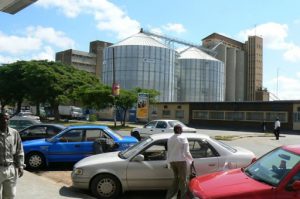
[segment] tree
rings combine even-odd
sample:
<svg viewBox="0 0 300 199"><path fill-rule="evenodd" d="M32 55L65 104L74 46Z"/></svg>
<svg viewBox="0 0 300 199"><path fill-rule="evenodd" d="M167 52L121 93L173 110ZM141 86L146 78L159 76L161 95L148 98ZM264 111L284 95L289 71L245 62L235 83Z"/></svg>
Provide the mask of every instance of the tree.
<svg viewBox="0 0 300 199"><path fill-rule="evenodd" d="M137 101L137 96L135 92L134 91L122 90L120 91L120 95L116 97L116 105L121 112L123 113L121 122L122 126L125 126L126 116L128 109L132 108Z"/></svg>

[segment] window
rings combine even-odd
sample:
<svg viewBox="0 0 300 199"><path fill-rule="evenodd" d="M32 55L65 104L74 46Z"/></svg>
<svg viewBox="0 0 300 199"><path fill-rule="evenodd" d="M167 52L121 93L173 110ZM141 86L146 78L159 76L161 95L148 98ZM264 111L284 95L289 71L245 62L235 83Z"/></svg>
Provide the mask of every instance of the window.
<svg viewBox="0 0 300 199"><path fill-rule="evenodd" d="M156 127L157 128L163 129L167 128L167 123L163 121L158 121Z"/></svg>
<svg viewBox="0 0 300 199"><path fill-rule="evenodd" d="M179 119L183 119L184 117L184 110L176 110L175 115L175 117Z"/></svg>
<svg viewBox="0 0 300 199"><path fill-rule="evenodd" d="M193 117L191 118L196 119L200 119L207 120L208 118L208 111L199 111L195 110L195 112L194 110L192 115Z"/></svg>
<svg viewBox="0 0 300 199"><path fill-rule="evenodd" d="M300 112L295 112L294 115L294 122L300 122Z"/></svg>
<svg viewBox="0 0 300 199"><path fill-rule="evenodd" d="M60 137L60 141L63 142L81 142L83 138L83 130L78 129L75 129L71 130L65 133Z"/></svg>
<svg viewBox="0 0 300 199"><path fill-rule="evenodd" d="M246 112L246 120L257 121L263 121L264 119L264 112Z"/></svg>
<svg viewBox="0 0 300 199"><path fill-rule="evenodd" d="M46 127L37 127L35 128L31 128L27 130L28 134L35 135L42 135L46 134Z"/></svg>
<svg viewBox="0 0 300 199"><path fill-rule="evenodd" d="M201 140L189 140L189 145L190 151L191 153L193 158L202 158L213 157L218 156L217 152L205 141Z"/></svg>
<svg viewBox="0 0 300 199"><path fill-rule="evenodd" d="M244 120L244 112L225 112L225 119L228 120Z"/></svg>
<svg viewBox="0 0 300 199"><path fill-rule="evenodd" d="M164 141L159 141L152 144L152 145L142 152L142 155L144 155L144 160L147 161L151 161L166 160L167 154L167 140L162 140Z"/></svg>
<svg viewBox="0 0 300 199"><path fill-rule="evenodd" d="M171 115L171 111L169 110L163 110L162 113L163 116L170 116Z"/></svg>
<svg viewBox="0 0 300 199"><path fill-rule="evenodd" d="M153 122L150 122L143 127L145 128L154 128L157 122L155 121L151 121Z"/></svg>
<svg viewBox="0 0 300 199"><path fill-rule="evenodd" d="M88 129L88 131L87 129L85 133L86 137L85 140L88 141L95 141L96 139L103 138L108 138L107 134L103 131L100 129Z"/></svg>
<svg viewBox="0 0 300 199"><path fill-rule="evenodd" d="M212 120L224 120L224 112L218 111L211 111L209 114L209 119Z"/></svg>

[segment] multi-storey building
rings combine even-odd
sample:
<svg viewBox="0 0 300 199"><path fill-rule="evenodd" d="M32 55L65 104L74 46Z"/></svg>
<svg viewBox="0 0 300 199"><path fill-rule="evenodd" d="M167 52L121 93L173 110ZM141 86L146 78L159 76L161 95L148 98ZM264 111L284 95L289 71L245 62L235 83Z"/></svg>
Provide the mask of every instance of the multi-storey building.
<svg viewBox="0 0 300 199"><path fill-rule="evenodd" d="M213 33L202 40L202 45L207 48L212 48L217 46L215 50L216 54L216 58L224 62L225 66L225 76L226 80L225 87L225 101L256 101L268 100L268 92L262 88L263 76L263 38L256 36L249 36L247 41L244 43L240 42L219 34Z"/></svg>
<svg viewBox="0 0 300 199"><path fill-rule="evenodd" d="M103 59L103 49L113 44L111 43L106 42L102 41L97 41L99 40L91 42L90 43L90 47L89 52L80 51L71 49L59 52L56 53L56 58L54 59L58 62L61 62L65 64L71 65L76 68L82 70L89 72L94 74L101 79Z"/></svg>

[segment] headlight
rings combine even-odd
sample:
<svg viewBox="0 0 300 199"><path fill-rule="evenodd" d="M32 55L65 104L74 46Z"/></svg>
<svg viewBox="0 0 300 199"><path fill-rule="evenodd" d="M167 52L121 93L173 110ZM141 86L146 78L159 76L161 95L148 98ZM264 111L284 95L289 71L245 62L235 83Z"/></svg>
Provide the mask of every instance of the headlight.
<svg viewBox="0 0 300 199"><path fill-rule="evenodd" d="M77 168L73 171L74 175L82 175L83 173L83 169Z"/></svg>

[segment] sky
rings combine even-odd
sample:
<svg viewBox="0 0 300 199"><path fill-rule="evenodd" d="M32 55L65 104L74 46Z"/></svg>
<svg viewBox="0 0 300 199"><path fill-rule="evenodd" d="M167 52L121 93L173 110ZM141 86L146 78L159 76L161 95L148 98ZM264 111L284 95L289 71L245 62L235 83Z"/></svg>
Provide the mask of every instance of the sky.
<svg viewBox="0 0 300 199"><path fill-rule="evenodd" d="M217 0L211 1L205 0L101 0L40 0L14 15L0 12L0 63L10 63L20 60L46 60L55 61L55 52L71 49L89 51L89 42L97 40L116 43L139 32L141 28L160 34L181 39L192 43L201 44L201 40L212 33L218 33L244 43L249 35L256 35L263 38L263 87L268 89L271 93L271 99L290 100L300 100L300 14L299 10L300 0Z"/></svg>

